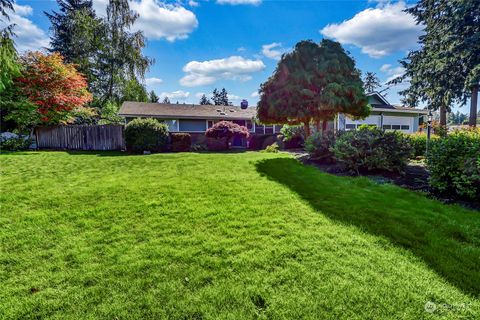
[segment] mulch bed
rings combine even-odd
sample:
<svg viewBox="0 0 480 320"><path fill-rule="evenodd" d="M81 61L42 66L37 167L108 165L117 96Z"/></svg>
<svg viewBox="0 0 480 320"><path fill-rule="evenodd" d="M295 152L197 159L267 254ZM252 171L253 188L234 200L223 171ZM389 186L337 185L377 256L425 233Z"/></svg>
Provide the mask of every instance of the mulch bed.
<svg viewBox="0 0 480 320"><path fill-rule="evenodd" d="M467 208L480 211L480 202L476 201L471 201L460 199L441 197L433 193L428 184L429 173L424 164L419 161L413 161L407 165L403 174L394 173L386 171L362 172L361 175L367 177L380 184L387 183L392 183L404 188L416 191L424 192L428 197L436 199L447 204L455 203ZM293 152L298 160L305 164L312 165L324 172L340 176L354 176L340 165L335 163L326 163L313 160L304 152L296 151L298 152Z"/></svg>

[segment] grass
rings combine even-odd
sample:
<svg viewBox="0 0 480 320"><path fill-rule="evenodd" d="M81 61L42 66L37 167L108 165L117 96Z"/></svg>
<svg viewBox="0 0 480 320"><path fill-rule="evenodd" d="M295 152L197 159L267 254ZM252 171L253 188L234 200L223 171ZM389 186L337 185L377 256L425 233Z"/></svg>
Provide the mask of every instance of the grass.
<svg viewBox="0 0 480 320"><path fill-rule="evenodd" d="M364 178L335 177L302 165L284 154L252 153L198 154L162 154L146 156L128 156L112 153L94 154L90 153L34 152L1 155L0 274L0 319L338 319L475 319L480 317L480 214L454 206L447 206L418 194L390 185L378 185ZM437 306L433 313L426 312L424 306L429 300Z"/></svg>

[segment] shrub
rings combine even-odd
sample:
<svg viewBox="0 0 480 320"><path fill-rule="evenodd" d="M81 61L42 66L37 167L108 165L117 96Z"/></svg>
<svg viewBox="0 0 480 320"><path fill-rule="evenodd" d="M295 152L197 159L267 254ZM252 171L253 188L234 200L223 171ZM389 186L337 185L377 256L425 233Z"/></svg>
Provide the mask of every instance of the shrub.
<svg viewBox="0 0 480 320"><path fill-rule="evenodd" d="M424 133L417 132L419 133L409 134L405 134L405 136L413 149L412 157L421 157L425 156L426 148L427 135ZM431 141L435 139L439 139L437 135L431 135Z"/></svg>
<svg viewBox="0 0 480 320"><path fill-rule="evenodd" d="M158 122L156 119L150 118L143 119L137 118L128 123L125 129L125 137L127 149L131 152L140 153L144 151L157 152L164 151L168 141L168 128L166 124Z"/></svg>
<svg viewBox="0 0 480 320"><path fill-rule="evenodd" d="M208 149L206 144L192 144L190 150L190 151L194 152L198 152L207 151Z"/></svg>
<svg viewBox="0 0 480 320"><path fill-rule="evenodd" d="M263 150L262 151L262 152L273 153L278 153L279 151L279 146L276 142L268 146Z"/></svg>
<svg viewBox="0 0 480 320"><path fill-rule="evenodd" d="M303 146L304 142L305 133L304 128L303 126L285 125L284 125L280 131L283 136L284 148L287 149L296 148L300 148Z"/></svg>
<svg viewBox="0 0 480 320"><path fill-rule="evenodd" d="M386 132L375 127L362 126L357 130L346 132L338 137L334 145L331 149L336 160L345 165L348 170L354 173L358 174L362 171L379 170L385 170L394 172L398 172L402 171L408 162L408 158L412 155L412 148L402 133L398 132Z"/></svg>
<svg viewBox="0 0 480 320"><path fill-rule="evenodd" d="M249 135L249 131L245 126L241 126L230 121L221 121L216 123L210 128L206 131L205 135L210 138L219 139L225 139L225 145L226 149L229 149L229 144L231 139L235 136L242 136L248 139Z"/></svg>
<svg viewBox="0 0 480 320"><path fill-rule="evenodd" d="M427 165L430 172L430 184L434 191L445 194L479 200L480 188L480 129L457 130L443 138L437 139L431 143L427 157Z"/></svg>
<svg viewBox="0 0 480 320"><path fill-rule="evenodd" d="M336 138L336 134L332 131L327 131L323 132L317 132L307 138L305 142L305 149L310 155L314 159L324 161L330 161L334 160L333 157L333 152L330 150L333 146L335 142Z"/></svg>
<svg viewBox="0 0 480 320"><path fill-rule="evenodd" d="M274 143L277 142L277 138L275 135L265 134L263 135L252 135L249 140L249 149L256 150L262 150Z"/></svg>
<svg viewBox="0 0 480 320"><path fill-rule="evenodd" d="M190 151L191 147L191 135L188 133L171 133L170 137L171 139L171 150L174 152L185 152Z"/></svg>
<svg viewBox="0 0 480 320"><path fill-rule="evenodd" d="M32 140L26 137L20 136L14 133L6 132L5 132L0 135L0 151L16 151L27 150L30 146L32 142Z"/></svg>

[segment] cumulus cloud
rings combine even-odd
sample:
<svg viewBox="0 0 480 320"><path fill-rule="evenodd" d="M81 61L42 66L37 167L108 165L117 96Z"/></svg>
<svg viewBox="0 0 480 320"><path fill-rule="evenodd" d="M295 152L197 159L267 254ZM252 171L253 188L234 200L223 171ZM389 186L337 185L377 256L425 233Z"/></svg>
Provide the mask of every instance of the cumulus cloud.
<svg viewBox="0 0 480 320"><path fill-rule="evenodd" d="M329 24L320 31L323 35L333 38L343 44L352 44L361 48L363 53L375 58L379 58L401 50L408 50L417 47L418 36L422 34L423 26L417 25L413 17L409 14L403 11L406 7L405 2L399 2L394 4L380 4L375 8L369 8L358 13L352 18L337 24Z"/></svg>
<svg viewBox="0 0 480 320"><path fill-rule="evenodd" d="M139 14L139 16L132 29L143 31L147 38L156 40L161 39L165 39L169 41L174 41L178 39L185 39L198 25L198 21L194 13L177 4L170 4L157 0L129 0L130 8ZM106 8L108 4L108 0L93 0L93 6L98 15L104 16L106 13Z"/></svg>
<svg viewBox="0 0 480 320"><path fill-rule="evenodd" d="M262 46L262 54L267 57L271 59L277 60L281 60L280 59L282 55L286 50L282 47L281 43L279 43L273 42L275 43L267 44Z"/></svg>
<svg viewBox="0 0 480 320"><path fill-rule="evenodd" d="M404 74L405 70L404 68L400 66L394 67L390 64L385 64L381 66L380 71L386 74L387 78L388 77L385 83L387 83L392 80Z"/></svg>
<svg viewBox="0 0 480 320"><path fill-rule="evenodd" d="M239 5L257 5L261 3L263 1L261 0L217 0L216 2L219 4Z"/></svg>
<svg viewBox="0 0 480 320"><path fill-rule="evenodd" d="M192 61L186 64L183 68L183 71L188 74L180 79L180 84L189 87L208 85L213 83L221 79L246 81L251 79L251 74L257 72L262 71L265 67L264 63L260 60L251 60L238 56L232 56L227 58L204 61Z"/></svg>
<svg viewBox="0 0 480 320"><path fill-rule="evenodd" d="M146 78L145 81L146 85L149 86L153 86L161 84L163 81L162 79L154 77L149 77L151 78Z"/></svg>
<svg viewBox="0 0 480 320"><path fill-rule="evenodd" d="M49 46L49 39L46 33L29 19L27 17L33 14L33 10L31 6L14 4L14 12L7 10L10 17L10 21L3 21L7 19L3 19L0 22L0 30L10 24L15 24L14 31L16 35L14 39L17 50L20 52L40 50Z"/></svg>
<svg viewBox="0 0 480 320"><path fill-rule="evenodd" d="M257 91L255 91L251 93L251 97L254 98L258 98L259 96L259 92Z"/></svg>
<svg viewBox="0 0 480 320"><path fill-rule="evenodd" d="M199 3L195 1L191 0L188 2L189 6L194 7L198 7L199 5Z"/></svg>
<svg viewBox="0 0 480 320"><path fill-rule="evenodd" d="M176 90L178 91L168 92L163 92L160 94L160 98L164 99L162 98L168 97L169 99L172 103L177 100L180 101L184 101L190 96L190 92L186 92L182 90Z"/></svg>

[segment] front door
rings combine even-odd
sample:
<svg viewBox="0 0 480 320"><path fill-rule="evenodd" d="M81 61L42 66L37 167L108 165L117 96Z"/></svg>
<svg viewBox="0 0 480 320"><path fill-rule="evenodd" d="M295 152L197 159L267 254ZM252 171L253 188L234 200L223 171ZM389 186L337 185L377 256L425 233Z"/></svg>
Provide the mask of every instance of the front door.
<svg viewBox="0 0 480 320"><path fill-rule="evenodd" d="M239 148L243 147L243 140L242 136L238 135L237 135L233 137L231 145L233 146L231 147L235 147Z"/></svg>

